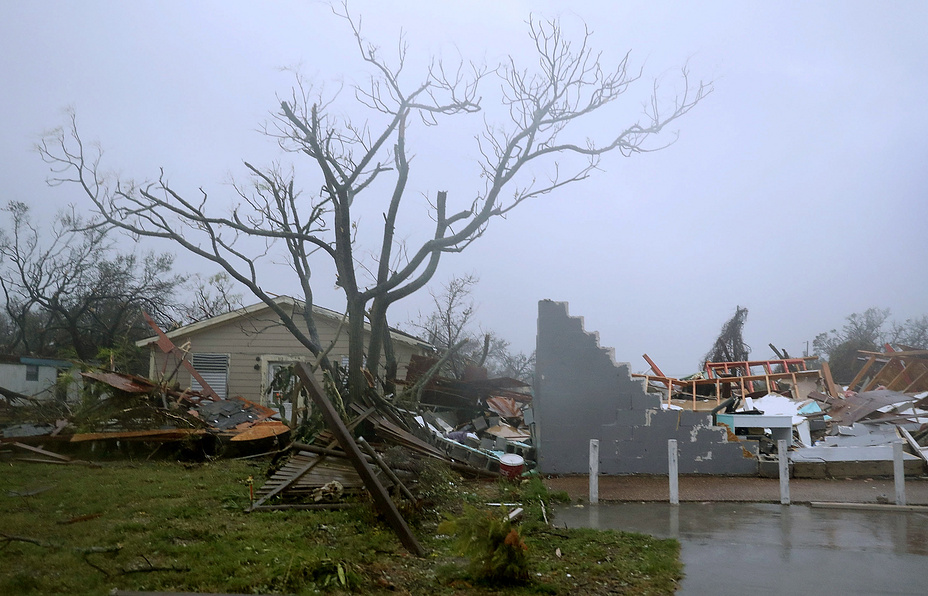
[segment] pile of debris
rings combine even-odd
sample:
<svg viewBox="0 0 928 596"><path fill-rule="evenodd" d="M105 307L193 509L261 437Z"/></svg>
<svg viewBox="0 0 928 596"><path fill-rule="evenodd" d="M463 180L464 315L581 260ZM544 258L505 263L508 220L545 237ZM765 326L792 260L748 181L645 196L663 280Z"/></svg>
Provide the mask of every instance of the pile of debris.
<svg viewBox="0 0 928 596"><path fill-rule="evenodd" d="M401 404L371 394L365 397L368 402L351 404L347 412L338 413L318 380L306 365L297 362L293 370L300 382L293 388L292 403L303 387L313 400L312 410L322 416L325 427L306 442L291 442L290 428L279 419L277 411L240 397L222 400L192 366L187 367L203 389L198 391L136 376L107 371L81 372L85 398L73 412L57 412L53 420L32 420L4 427L0 433L0 457L49 463L87 463L56 452L61 451L97 451L97 447L115 448L135 455L146 449L149 456L168 445L210 456L246 445L259 455L275 454L275 460L288 459L275 469L266 483L255 491L250 510L341 508L346 495L366 491L411 552L423 554L388 492L392 490L414 507L420 502L406 484L414 482L426 459L444 462L458 473L473 477L518 477L533 464L531 397L528 384L509 378L487 379L486 369L470 369L467 379L457 380L435 375L436 359L414 358L405 381L400 382L414 398Z"/></svg>
<svg viewBox="0 0 928 596"><path fill-rule="evenodd" d="M707 362L705 371L682 379L666 377L648 356L644 356L655 374L635 375L647 380L650 390L666 394L665 409L711 410L716 423L728 427L732 438L758 441L761 454L775 455L778 440L787 440L792 474L797 477L835 477L888 475L892 473L892 444L904 442L907 450L904 461L906 474L922 474L928 461L928 369L928 350L897 351L887 344L885 353L861 352L866 362L853 381L846 388L835 385L826 361L815 369L807 367L818 358L779 358L773 361ZM761 473L777 473L761 457Z"/></svg>
<svg viewBox="0 0 928 596"><path fill-rule="evenodd" d="M463 381L433 374L438 359L414 355L404 381L398 382L406 388L406 395L415 394L415 403L406 408L382 400L366 404L353 404L348 429L371 439L371 443L382 453L393 447L401 447L413 458L424 458L444 461L453 469L466 475L495 477L502 473L515 478L533 465L534 453L531 437L531 395L527 384L512 378L487 379L486 369L471 367ZM345 472L346 453L335 448L339 443L330 424L327 429L314 437L312 444L294 443L295 454L258 492L256 507L265 508L267 499L279 496L283 507L293 506L308 494L318 495L320 490L336 479L346 491L359 485L360 477ZM398 484L388 475L385 483ZM366 455L371 458L378 457L373 450Z"/></svg>
<svg viewBox="0 0 928 596"><path fill-rule="evenodd" d="M183 390L137 376L105 371L81 372L85 385L85 399L72 411L64 404L42 404L37 408L23 408L21 418L30 416L33 420L7 426L0 431L0 443L53 444L63 451L95 451L116 448L123 450L156 450L166 445L173 445L193 454L216 455L225 446L237 447L236 452L283 444L290 429L278 420L273 420L276 411L240 397L227 400L220 400L190 389ZM41 421L44 416L53 420Z"/></svg>

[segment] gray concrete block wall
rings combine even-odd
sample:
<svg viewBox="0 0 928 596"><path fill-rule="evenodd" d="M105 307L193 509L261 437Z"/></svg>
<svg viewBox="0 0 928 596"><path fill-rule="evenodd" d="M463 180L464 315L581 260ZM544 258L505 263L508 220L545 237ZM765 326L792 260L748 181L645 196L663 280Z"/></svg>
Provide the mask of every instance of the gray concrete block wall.
<svg viewBox="0 0 928 596"><path fill-rule="evenodd" d="M544 300L539 302L534 405L539 470L547 474L588 473L588 448L590 439L600 439L600 471L605 474L667 474L667 440L676 438L680 454L679 467L681 473L749 475L757 472L756 444L744 442L728 442L725 429L712 426L711 414L694 412L661 410L659 396L647 393L644 380L631 378L629 364L615 362L613 350L600 347L598 334L585 331L582 318L569 316L567 303Z"/></svg>

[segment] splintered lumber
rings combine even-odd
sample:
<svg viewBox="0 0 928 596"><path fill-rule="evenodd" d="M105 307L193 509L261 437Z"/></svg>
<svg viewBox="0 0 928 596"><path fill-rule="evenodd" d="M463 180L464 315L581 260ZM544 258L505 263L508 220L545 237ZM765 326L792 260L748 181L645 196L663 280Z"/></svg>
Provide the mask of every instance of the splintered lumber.
<svg viewBox="0 0 928 596"><path fill-rule="evenodd" d="M830 367L827 361L823 361L821 364L821 367L826 384L827 390L830 395L838 398L839 394L831 372Z"/></svg>
<svg viewBox="0 0 928 596"><path fill-rule="evenodd" d="M251 509L255 509L265 503L269 499L279 494L286 488L288 494L306 494L332 481L339 481L346 489L363 488L364 484L351 463L345 460L327 459L316 454L305 452L299 452L291 457L286 464L274 473L258 490L258 494L262 496Z"/></svg>
<svg viewBox="0 0 928 596"><path fill-rule="evenodd" d="M353 439L349 431L326 396L322 387L305 363L297 363L294 369L306 388L310 396L319 408L328 427L350 459L371 495L377 507L397 534L405 548L417 556L424 557L425 551L414 536L386 490L368 466L357 444Z"/></svg>
<svg viewBox="0 0 928 596"><path fill-rule="evenodd" d="M293 443L296 448L321 454L323 457L311 458L298 465L296 469L290 469L296 458L292 458L282 470L286 470L291 473L284 477L278 478L280 471L267 483L258 492L270 491L251 506L248 511L258 510L266 501L288 489L294 484L299 482L303 476L307 474L323 461L326 455L338 455L345 458L344 454L339 454L328 448L320 448L315 446L299 443ZM368 417L376 408L371 408L363 411L349 424L348 428L353 428ZM333 441L328 447L334 447L338 441ZM342 486L348 486L344 481Z"/></svg>
<svg viewBox="0 0 928 596"><path fill-rule="evenodd" d="M167 441L177 441L186 439L190 437L200 436L209 434L208 431L201 429L157 429L155 430L121 431L86 433L75 434L71 436L70 442L81 442L103 440L116 440Z"/></svg>
<svg viewBox="0 0 928 596"><path fill-rule="evenodd" d="M926 454L928 448L920 446L909 432L904 427L897 425L898 430L917 456L918 456L926 462L928 462L928 454Z"/></svg>
<svg viewBox="0 0 928 596"><path fill-rule="evenodd" d="M360 437L358 442L372 459L395 485L397 485L411 503L416 503L416 499L409 489L403 484L394 472L375 451L363 437Z"/></svg>
<svg viewBox="0 0 928 596"><path fill-rule="evenodd" d="M64 462L68 463L72 462L72 458L37 447L18 442L11 443L16 447L29 451Z"/></svg>
<svg viewBox="0 0 928 596"><path fill-rule="evenodd" d="M853 391L858 384L863 381L867 372L872 366L876 361L878 355L871 354L864 366L860 370L848 386L847 385L847 389Z"/></svg>
<svg viewBox="0 0 928 596"><path fill-rule="evenodd" d="M385 439L424 455L444 461L453 469L459 472L476 476L499 477L499 473L484 469L475 467L463 462L456 461L444 452L412 434L398 427L391 422L383 418L371 417L378 435Z"/></svg>

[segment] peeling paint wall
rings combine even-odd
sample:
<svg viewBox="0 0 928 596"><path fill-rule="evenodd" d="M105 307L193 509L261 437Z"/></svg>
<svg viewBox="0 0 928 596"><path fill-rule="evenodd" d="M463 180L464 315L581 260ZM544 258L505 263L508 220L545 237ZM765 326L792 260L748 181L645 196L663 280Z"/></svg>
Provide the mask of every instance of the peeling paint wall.
<svg viewBox="0 0 928 596"><path fill-rule="evenodd" d="M668 470L667 440L678 440L680 473L747 475L757 473L756 444L728 441L726 429L712 426L711 414L688 411L662 411L659 395L646 393L644 380L631 378L628 363L615 363L613 349L599 346L598 334L584 331L582 318L569 316L566 302L543 300L539 304L534 405L539 468L542 473L553 474L587 473L589 468L589 439L600 439L600 472L606 474L629 474L633 473L666 474Z"/></svg>

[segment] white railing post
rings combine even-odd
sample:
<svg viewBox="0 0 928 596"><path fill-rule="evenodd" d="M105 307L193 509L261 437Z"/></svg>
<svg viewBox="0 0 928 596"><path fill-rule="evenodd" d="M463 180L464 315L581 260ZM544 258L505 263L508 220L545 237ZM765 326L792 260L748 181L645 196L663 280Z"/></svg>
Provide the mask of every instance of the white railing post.
<svg viewBox="0 0 928 596"><path fill-rule="evenodd" d="M599 500L598 480L599 472L599 439L591 439L589 443L589 500L591 504L597 504Z"/></svg>
<svg viewBox="0 0 928 596"><path fill-rule="evenodd" d="M678 452L676 439L668 439L668 446L669 480L669 493L671 505L679 505L678 467Z"/></svg>
<svg viewBox="0 0 928 596"><path fill-rule="evenodd" d="M893 467L895 490L895 501L896 505L906 505L905 490L904 465L903 454L903 445L900 441L893 444Z"/></svg>
<svg viewBox="0 0 928 596"><path fill-rule="evenodd" d="M778 453L779 474L780 496L781 505L790 505L788 456L787 449L787 441L782 439L777 441Z"/></svg>

